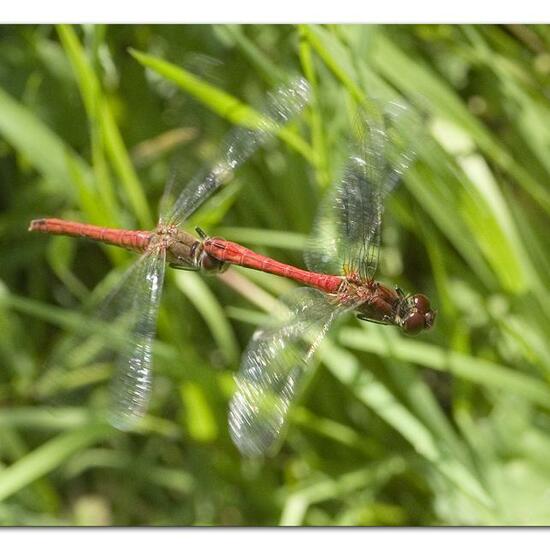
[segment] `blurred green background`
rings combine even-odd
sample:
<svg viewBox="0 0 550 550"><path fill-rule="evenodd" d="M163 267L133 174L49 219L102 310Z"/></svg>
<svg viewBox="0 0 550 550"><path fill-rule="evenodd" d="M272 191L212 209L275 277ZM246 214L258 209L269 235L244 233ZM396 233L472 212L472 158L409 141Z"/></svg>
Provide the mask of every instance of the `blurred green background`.
<svg viewBox="0 0 550 550"><path fill-rule="evenodd" d="M138 26L2 26L0 35L0 524L10 525L502 525L550 523L550 236L550 29L545 26ZM153 400L148 418L132 433L122 433L90 419L85 402L51 411L35 391L49 357L73 325L93 289L114 269L130 264L133 255L88 242L27 233L30 218L54 216L119 227L151 229L173 156L180 158L185 179L213 155L225 132L241 119L233 99L254 107L275 84L300 73L312 82L313 100L286 135L255 155L228 186L202 206L190 223L301 267L304 244L320 200L340 171L356 106L372 95L383 100L404 96L423 116L425 134L418 144L418 160L389 202L385 217L379 279L429 295L440 312L434 330L412 339L395 330L349 319L331 333L305 391L293 410L284 446L274 459L243 460L229 440L226 417L239 357L256 326L265 322L276 298L294 286L290 282L235 268L231 286L220 279L169 270L159 319Z"/></svg>

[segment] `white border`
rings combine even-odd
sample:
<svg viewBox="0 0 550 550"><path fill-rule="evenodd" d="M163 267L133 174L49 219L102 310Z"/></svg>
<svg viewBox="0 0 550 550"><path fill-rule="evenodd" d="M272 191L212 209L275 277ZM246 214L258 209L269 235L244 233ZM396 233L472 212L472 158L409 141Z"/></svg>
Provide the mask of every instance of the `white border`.
<svg viewBox="0 0 550 550"><path fill-rule="evenodd" d="M550 22L550 3L543 0L500 0L496 2L473 0L448 1L442 0L312 0L201 0L197 2L186 0L123 1L103 0L4 0L0 12L0 23L59 23L63 22L110 23L293 23L301 22L322 23L406 23L421 22L426 23L449 22L455 23L496 22Z"/></svg>
<svg viewBox="0 0 550 550"><path fill-rule="evenodd" d="M340 548L378 549L441 550L464 550L465 546L472 549L531 547L534 542L546 540L546 544L537 547L548 547L548 529L497 529L439 528L435 529L387 528L302 528L257 529L213 528L129 529L106 528L98 529L4 529L0 534L3 548L25 548L25 542L35 548L54 548L58 550L94 550L113 547L108 543L116 543L135 550L158 548L180 549L213 548L228 550L264 550L299 549L332 550Z"/></svg>

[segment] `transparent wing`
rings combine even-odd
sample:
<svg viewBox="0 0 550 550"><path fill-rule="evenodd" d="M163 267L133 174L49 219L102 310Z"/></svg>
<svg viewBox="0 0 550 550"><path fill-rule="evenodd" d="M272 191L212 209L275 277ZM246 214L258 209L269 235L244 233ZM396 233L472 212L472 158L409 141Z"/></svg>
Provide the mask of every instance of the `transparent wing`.
<svg viewBox="0 0 550 550"><path fill-rule="evenodd" d="M341 314L351 308L333 304L327 296L318 290L304 287L292 292L283 300L287 308L287 318L275 327L262 328L255 333L244 354L240 370L236 378L237 390L230 404L229 417L230 436L243 455L256 456L275 451L292 400L299 390L303 375L317 348L333 321Z"/></svg>
<svg viewBox="0 0 550 550"><path fill-rule="evenodd" d="M362 113L359 121L357 144L345 167L343 175L323 202L306 250L306 263L311 270L334 274L355 273L364 279L373 277L378 263L380 230L385 198L392 190L415 158L415 142L418 138L421 126L420 118L403 104L393 102L379 108L374 102L370 109Z"/></svg>
<svg viewBox="0 0 550 550"><path fill-rule="evenodd" d="M145 412L150 395L152 358L151 351L164 273L165 258L162 250L158 253L146 253L119 278L116 285L104 297L94 301L83 314L67 315L73 319L71 331L55 347L35 388L37 398L49 404L53 416L66 405L76 405L109 421L119 428L127 428Z"/></svg>
<svg viewBox="0 0 550 550"><path fill-rule="evenodd" d="M125 345L116 359L116 373L112 383L109 419L114 426L120 429L127 429L133 426L146 412L150 397L152 368L152 351L165 271L165 249L162 248L158 253L151 254L143 259L143 263L137 271L135 285L130 281L131 302L128 309L128 322L123 334Z"/></svg>
<svg viewBox="0 0 550 550"><path fill-rule="evenodd" d="M281 127L302 110L309 99L310 87L307 81L302 78L297 78L287 85L281 86L269 94L265 105L250 122L250 127L237 127L228 134L222 143L220 151L216 160L196 175L183 190L172 206L166 213L161 215L161 223L175 225L180 224L185 220L218 188L230 180L235 170L243 163ZM176 175L171 177L169 184L170 193L174 193L178 185L182 184L181 179ZM163 200L164 204L168 204L169 200Z"/></svg>

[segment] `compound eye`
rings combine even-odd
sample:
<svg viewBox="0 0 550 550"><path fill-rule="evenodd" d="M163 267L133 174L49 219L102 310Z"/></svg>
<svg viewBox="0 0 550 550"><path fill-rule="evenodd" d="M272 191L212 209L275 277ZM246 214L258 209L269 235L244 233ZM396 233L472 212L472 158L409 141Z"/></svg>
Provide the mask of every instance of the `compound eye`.
<svg viewBox="0 0 550 550"><path fill-rule="evenodd" d="M425 328L425 321L424 314L419 312L415 312L410 315L404 320L401 328L405 333L410 335L414 335L418 334L421 330Z"/></svg>
<svg viewBox="0 0 550 550"><path fill-rule="evenodd" d="M418 311L424 313L428 312L430 309L430 301L425 295L421 294L417 294L411 297L412 304L416 309Z"/></svg>

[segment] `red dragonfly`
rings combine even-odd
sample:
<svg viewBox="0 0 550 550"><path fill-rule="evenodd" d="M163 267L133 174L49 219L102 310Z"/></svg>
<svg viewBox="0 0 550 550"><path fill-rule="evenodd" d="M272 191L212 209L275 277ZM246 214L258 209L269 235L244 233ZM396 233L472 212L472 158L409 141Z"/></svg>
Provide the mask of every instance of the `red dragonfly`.
<svg viewBox="0 0 550 550"><path fill-rule="evenodd" d="M283 300L287 307L288 317L278 325L259 329L254 335L245 352L237 379L237 390L230 404L229 425L232 439L244 455L271 454L277 449L290 405L300 387L300 383L316 349L333 322L346 312L354 311L361 320L400 327L404 333L412 335L432 326L436 315L427 297L422 294L407 295L399 288L390 288L374 279L379 257L381 224L384 200L402 177L414 158L414 144L420 126L418 118L405 106L390 102L383 108L374 107L365 118L356 152L349 158L342 177L322 206L306 251L306 264L310 270L303 270L255 253L241 245L218 238L207 238L203 244L204 252L221 262L238 265L286 277L308 286L297 289Z"/></svg>
<svg viewBox="0 0 550 550"><path fill-rule="evenodd" d="M216 161L197 174L183 190L171 206L167 207L174 188L182 183L173 177L161 202L161 208L165 207L155 230L148 231L113 229L53 218L32 220L28 230L75 237L83 237L132 250L141 254L140 259L132 265L123 277L121 283L109 297L97 316L104 336L96 351L92 351L90 360L97 363L105 352L116 363L116 373L113 380L108 416L111 423L121 429L128 429L146 413L151 391L152 350L166 262L173 268L217 273L224 270L227 265L206 253L201 240L180 228L190 215L216 190L230 179L236 169L288 121L302 111L309 98L310 88L308 82L302 78L298 78L288 84L281 86L269 95L264 107L253 120L253 127L238 127L225 138ZM53 364L47 382L51 383L58 377Z"/></svg>

